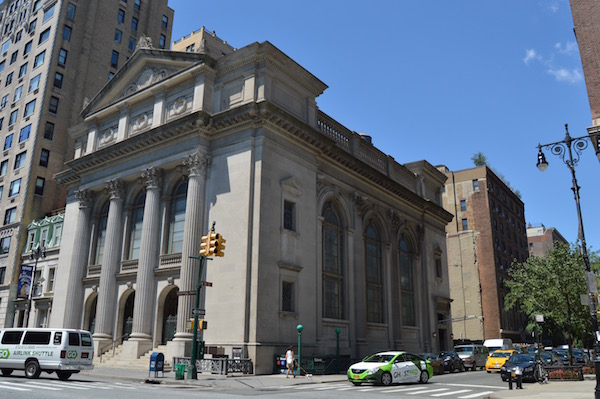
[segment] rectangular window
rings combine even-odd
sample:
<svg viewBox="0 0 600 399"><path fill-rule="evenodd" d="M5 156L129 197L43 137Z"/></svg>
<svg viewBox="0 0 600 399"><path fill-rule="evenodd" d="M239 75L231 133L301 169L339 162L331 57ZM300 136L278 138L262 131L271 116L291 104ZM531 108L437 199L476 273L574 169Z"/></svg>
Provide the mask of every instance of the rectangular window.
<svg viewBox="0 0 600 399"><path fill-rule="evenodd" d="M72 29L70 26L66 25L64 25L63 30L63 40L68 41L70 41L72 30Z"/></svg>
<svg viewBox="0 0 600 399"><path fill-rule="evenodd" d="M21 340L21 338L24 332L22 331L8 331L3 334L2 340L2 344L15 345L16 345L20 344Z"/></svg>
<svg viewBox="0 0 600 399"><path fill-rule="evenodd" d="M31 92L37 89L38 89L40 81L41 75L42 74L38 74L30 80L30 82L28 92Z"/></svg>
<svg viewBox="0 0 600 399"><path fill-rule="evenodd" d="M45 167L47 167L49 162L49 159L50 151L46 149L42 149L41 152L39 165Z"/></svg>
<svg viewBox="0 0 600 399"><path fill-rule="evenodd" d="M3 96L0 102L0 110L5 108L8 102L9 94L7 94Z"/></svg>
<svg viewBox="0 0 600 399"><path fill-rule="evenodd" d="M15 222L16 218L17 208L15 207L8 209L5 212L4 225L11 224Z"/></svg>
<svg viewBox="0 0 600 399"><path fill-rule="evenodd" d="M168 17L165 15L163 15L162 18L162 28L165 28L165 30L168 26Z"/></svg>
<svg viewBox="0 0 600 399"><path fill-rule="evenodd" d="M1 61L3 62L0 62L0 73L4 71L5 65L5 61Z"/></svg>
<svg viewBox="0 0 600 399"><path fill-rule="evenodd" d="M20 30L19 30L16 35L15 38L15 43L17 43L21 40L22 36L22 32L24 31Z"/></svg>
<svg viewBox="0 0 600 399"><path fill-rule="evenodd" d="M35 194L39 195L43 195L45 183L45 179L41 177L37 177L35 187Z"/></svg>
<svg viewBox="0 0 600 399"><path fill-rule="evenodd" d="M140 11L141 5L141 0L135 0L134 3L134 10L136 11Z"/></svg>
<svg viewBox="0 0 600 399"><path fill-rule="evenodd" d="M479 183L477 179L474 179L472 182L473 186L473 190L475 191L479 191Z"/></svg>
<svg viewBox="0 0 600 399"><path fill-rule="evenodd" d="M436 275L438 278L442 278L443 276L442 266L442 262L441 258L436 258L435 261L436 271Z"/></svg>
<svg viewBox="0 0 600 399"><path fill-rule="evenodd" d="M2 129L3 123L3 119L5 118L1 117L0 120L0 129Z"/></svg>
<svg viewBox="0 0 600 399"><path fill-rule="evenodd" d="M6 267L1 267L0 270L0 285L3 285L4 283L6 271ZM5 252L2 252L2 248L0 248L0 253L6 253L9 251ZM0 243L2 243L2 240L0 240Z"/></svg>
<svg viewBox="0 0 600 399"><path fill-rule="evenodd" d="M23 54L24 56L28 54L31 50L32 46L32 40L26 44L24 48L24 52Z"/></svg>
<svg viewBox="0 0 600 399"><path fill-rule="evenodd" d="M294 284L291 282L282 281L282 311L287 312L295 312L294 305Z"/></svg>
<svg viewBox="0 0 600 399"><path fill-rule="evenodd" d="M3 55L7 53L11 42L10 39L7 39L6 41L2 43L0 50L0 55Z"/></svg>
<svg viewBox="0 0 600 399"><path fill-rule="evenodd" d="M118 30L120 29L115 29L114 41L117 43L121 44L122 35L122 31Z"/></svg>
<svg viewBox="0 0 600 399"><path fill-rule="evenodd" d="M5 161L0 162L0 176L2 176L6 175L8 167L8 160L3 160Z"/></svg>
<svg viewBox="0 0 600 399"><path fill-rule="evenodd" d="M3 192L3 186L0 186L0 200L1 200Z"/></svg>
<svg viewBox="0 0 600 399"><path fill-rule="evenodd" d="M74 4L70 3L68 4L67 13L67 19L71 20L72 22L75 18L76 11L76 7Z"/></svg>
<svg viewBox="0 0 600 399"><path fill-rule="evenodd" d="M27 117L32 115L35 110L36 101L35 99L30 102L26 104L24 113L24 117Z"/></svg>
<svg viewBox="0 0 600 399"><path fill-rule="evenodd" d="M462 212L466 211L466 200L461 200L460 203L460 207Z"/></svg>
<svg viewBox="0 0 600 399"><path fill-rule="evenodd" d="M26 151L20 153L15 157L14 170L19 169L25 166L26 156Z"/></svg>
<svg viewBox="0 0 600 399"><path fill-rule="evenodd" d="M283 224L284 229L294 231L296 231L296 214L295 216L296 208L295 203L288 201L284 201Z"/></svg>
<svg viewBox="0 0 600 399"><path fill-rule="evenodd" d="M36 0L33 7L33 13L37 12L41 7L42 5L42 1L40 0Z"/></svg>
<svg viewBox="0 0 600 399"><path fill-rule="evenodd" d="M49 345L51 332L47 331L27 331L23 340L23 345Z"/></svg>
<svg viewBox="0 0 600 399"><path fill-rule="evenodd" d="M11 126L15 124L17 120L18 114L18 110L14 110L16 111L12 111L9 117L9 126Z"/></svg>
<svg viewBox="0 0 600 399"><path fill-rule="evenodd" d="M53 134L55 125L52 123L47 121L45 125L44 134L44 138L50 140L54 139L53 138Z"/></svg>
<svg viewBox="0 0 600 399"><path fill-rule="evenodd" d="M61 88L62 88L63 79L63 75L61 73L57 72L55 74L54 82L53 86L60 89Z"/></svg>
<svg viewBox="0 0 600 399"><path fill-rule="evenodd" d="M119 9L118 12L118 22L119 24L123 24L124 23L125 15L125 11L121 9Z"/></svg>
<svg viewBox="0 0 600 399"><path fill-rule="evenodd" d="M19 71L18 78L22 78L26 73L28 64L27 62L23 64L20 67Z"/></svg>
<svg viewBox="0 0 600 399"><path fill-rule="evenodd" d="M20 131L19 138L19 143L21 143L25 141L29 138L31 130L31 124L29 124L21 129Z"/></svg>
<svg viewBox="0 0 600 399"><path fill-rule="evenodd" d="M30 33L34 32L37 24L37 19L35 19L29 23L28 33Z"/></svg>
<svg viewBox="0 0 600 399"><path fill-rule="evenodd" d="M50 36L50 29L52 28L48 28L42 32L39 37L38 45L39 45L46 41Z"/></svg>
<svg viewBox="0 0 600 399"><path fill-rule="evenodd" d="M11 54L10 65L12 65L15 61L16 63L16 61L18 57L18 50L16 51Z"/></svg>
<svg viewBox="0 0 600 399"><path fill-rule="evenodd" d="M45 56L45 51L42 51L40 54L36 55L35 59L34 60L33 68L35 68L42 64L43 64Z"/></svg>
<svg viewBox="0 0 600 399"><path fill-rule="evenodd" d="M115 68L117 68L118 64L119 53L117 51L113 50L112 52L111 61L111 66Z"/></svg>
<svg viewBox="0 0 600 399"><path fill-rule="evenodd" d="M468 230L468 222L466 218L463 218L462 221L462 230L464 231Z"/></svg>
<svg viewBox="0 0 600 399"><path fill-rule="evenodd" d="M55 268L50 268L48 274L48 281L46 289L47 289L47 292L53 292L55 277Z"/></svg>
<svg viewBox="0 0 600 399"><path fill-rule="evenodd" d="M166 39L165 35L161 34L160 36L159 43L159 47L162 49L164 49L166 45Z"/></svg>
<svg viewBox="0 0 600 399"><path fill-rule="evenodd" d="M52 96L50 100L49 107L49 112L56 114L58 109L59 101L58 97Z"/></svg>
<svg viewBox="0 0 600 399"><path fill-rule="evenodd" d="M13 132L5 137L4 149L2 150L6 151L11 148L13 139Z"/></svg>
<svg viewBox="0 0 600 399"><path fill-rule="evenodd" d="M5 86L7 86L11 84L12 82L13 72L11 72L7 75L6 79Z"/></svg>
<svg viewBox="0 0 600 399"><path fill-rule="evenodd" d="M51 7L44 11L43 19L43 23L52 18L54 11L55 5L52 5Z"/></svg>
<svg viewBox="0 0 600 399"><path fill-rule="evenodd" d="M136 17L132 17L131 28L131 30L136 31L137 31L138 27L138 19Z"/></svg>
<svg viewBox="0 0 600 399"><path fill-rule="evenodd" d="M129 39L128 47L130 51L134 51L135 49L135 38L130 36Z"/></svg>
<svg viewBox="0 0 600 399"><path fill-rule="evenodd" d="M23 89L23 85L21 85L15 89L14 98L13 97L13 102L17 102L21 98Z"/></svg>
<svg viewBox="0 0 600 399"><path fill-rule="evenodd" d="M61 48L59 52L58 59L58 65L63 66L63 68L66 64L68 51L62 48Z"/></svg>
<svg viewBox="0 0 600 399"><path fill-rule="evenodd" d="M21 182L21 178L18 179L11 182L8 196L9 198L18 195L20 192Z"/></svg>

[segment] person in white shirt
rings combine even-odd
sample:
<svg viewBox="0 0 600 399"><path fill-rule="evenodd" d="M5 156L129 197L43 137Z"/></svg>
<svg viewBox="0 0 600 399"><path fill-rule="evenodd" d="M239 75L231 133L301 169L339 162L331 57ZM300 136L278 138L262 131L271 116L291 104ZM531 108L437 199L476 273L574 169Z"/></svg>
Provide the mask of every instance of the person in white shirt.
<svg viewBox="0 0 600 399"><path fill-rule="evenodd" d="M286 361L287 369L286 378L289 378L289 373L291 372L293 376L293 378L295 378L294 369L295 357L292 346L290 346L287 351L286 354Z"/></svg>

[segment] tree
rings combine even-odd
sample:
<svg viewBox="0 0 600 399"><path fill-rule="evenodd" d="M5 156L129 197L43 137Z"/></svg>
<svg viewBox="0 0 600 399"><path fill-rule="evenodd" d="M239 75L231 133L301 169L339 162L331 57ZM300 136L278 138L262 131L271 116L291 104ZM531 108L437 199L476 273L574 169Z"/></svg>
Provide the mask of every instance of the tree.
<svg viewBox="0 0 600 399"><path fill-rule="evenodd" d="M587 294L587 287L583 260L578 247L560 243L555 243L554 247L548 251L543 258L532 256L522 263L513 262L509 271L510 278L505 281L508 292L505 298L505 306L508 311L517 305L529 317L530 325L534 322L536 314L544 314L544 327L555 326L565 334L570 352L575 338L583 340L589 330L590 321L589 307L581 305L581 294Z"/></svg>
<svg viewBox="0 0 600 399"><path fill-rule="evenodd" d="M477 152L479 153L474 154L471 159L474 162L475 166L483 166L487 164L487 160L485 156L482 152Z"/></svg>

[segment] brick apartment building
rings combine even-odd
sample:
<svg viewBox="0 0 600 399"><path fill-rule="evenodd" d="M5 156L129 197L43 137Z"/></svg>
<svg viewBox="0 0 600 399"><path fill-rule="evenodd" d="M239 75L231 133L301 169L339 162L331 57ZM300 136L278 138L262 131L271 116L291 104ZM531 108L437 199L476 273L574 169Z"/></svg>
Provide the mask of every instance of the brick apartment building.
<svg viewBox="0 0 600 399"><path fill-rule="evenodd" d="M524 261L528 256L528 251L523 202L519 198L489 167L483 166L457 171L450 171L445 165L439 168L448 178L444 187L442 198L444 209L454 215L454 220L446 226L450 294L453 301L451 305L451 321L454 340L472 340L476 341L497 338L510 338L514 340L521 340L524 319L518 310L505 311L503 298L507 292L503 282L508 276L508 271L513 260Z"/></svg>
<svg viewBox="0 0 600 399"><path fill-rule="evenodd" d="M529 252L530 256L544 257L547 251L553 247L555 242L560 242L568 245L568 241L554 228L546 228L543 224L537 225L533 225L529 224L527 227L527 237L529 248Z"/></svg>

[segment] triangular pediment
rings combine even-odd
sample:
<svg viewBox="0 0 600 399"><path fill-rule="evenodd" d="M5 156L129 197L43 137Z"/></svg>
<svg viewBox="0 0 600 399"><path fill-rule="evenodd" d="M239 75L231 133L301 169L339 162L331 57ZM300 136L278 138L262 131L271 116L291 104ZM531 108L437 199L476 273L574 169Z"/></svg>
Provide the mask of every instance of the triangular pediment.
<svg viewBox="0 0 600 399"><path fill-rule="evenodd" d="M196 66L207 62L207 57L203 54L152 49L138 49L133 55L92 99L84 104L82 115L84 118L117 103L125 101L129 98L145 91L149 97L166 81L173 77L183 73L187 70Z"/></svg>

